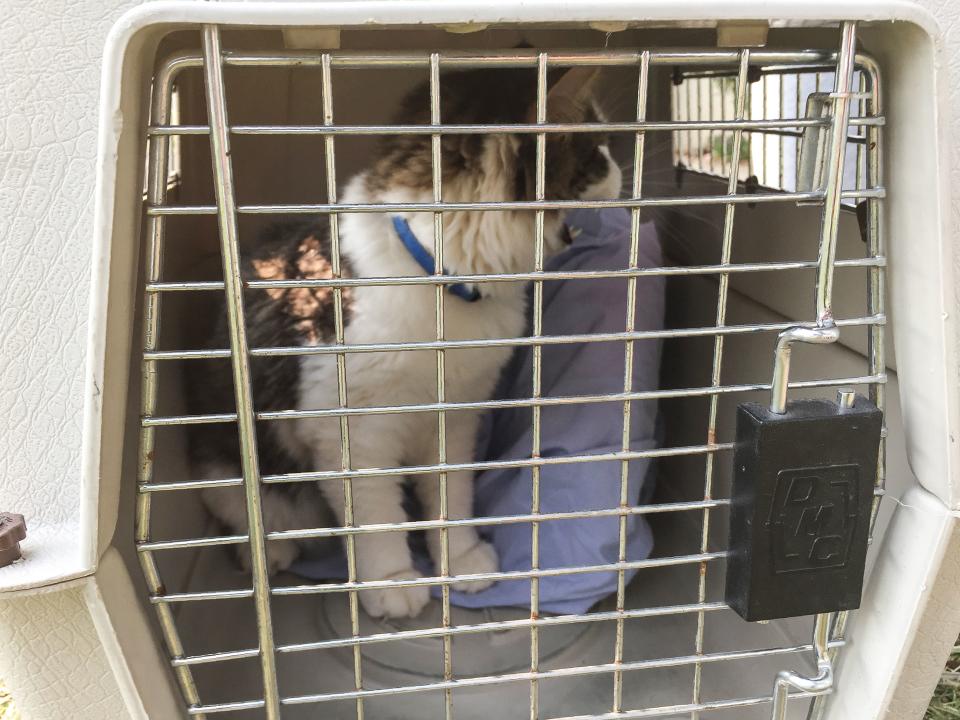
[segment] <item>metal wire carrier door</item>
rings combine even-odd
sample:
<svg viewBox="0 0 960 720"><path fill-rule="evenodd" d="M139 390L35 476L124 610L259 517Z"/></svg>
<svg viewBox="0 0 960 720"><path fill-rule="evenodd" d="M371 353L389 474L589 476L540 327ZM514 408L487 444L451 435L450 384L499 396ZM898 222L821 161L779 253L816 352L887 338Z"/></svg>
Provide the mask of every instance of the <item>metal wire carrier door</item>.
<svg viewBox="0 0 960 720"><path fill-rule="evenodd" d="M880 84L878 71L869 58L855 54L855 25L847 23L838 50L790 51L760 49L430 52L225 51L219 26L202 27L202 53L181 53L161 65L154 82L149 138L140 444L136 536L140 562L189 715L199 717L255 711L275 719L303 704L323 713L327 703L352 703L356 717L376 717L369 704L385 696L430 697L419 717L454 717L456 693L481 688L528 686L529 709L514 708L514 716L621 718L699 716L770 704L779 716L788 698L809 703L815 716L823 704L809 699L831 689L796 675L783 681L774 703L772 668L763 694L747 694L732 685L727 696L706 698L701 683L705 666L754 658L815 658L827 671L843 642L844 615L819 618L813 643L708 652L703 633L707 614L730 614L724 603L708 601L707 579L726 552L710 548L710 513L729 504L713 494L716 467L728 461L733 443L716 441L720 398L770 389L770 383L723 384L724 341L734 336L763 334L772 350L776 333L797 323L727 323L731 278L738 274L817 272L819 322L828 317L840 328L865 327L869 343L863 374L793 382L790 387L867 386L871 400L882 408L885 377L883 283ZM510 275L341 278L337 213L424 212L434 216L433 251L442 270L443 213L458 210L499 212L508 209L536 212L536 265L533 272ZM326 215L331 226L334 280L302 282L333 289L337 340L332 345L306 348L249 347L245 333L238 245L238 215ZM738 158L748 138L801 136L813 129L837 140L823 162L822 184L802 190L744 193L738 161L726 163L726 192L708 195L646 196L642 183L645 142L649 133L674 133L681 149L698 132L718 133L731 139L730 158ZM308 352L336 356L340 407L308 413L340 419L343 469L293 475L265 475L259 471L255 421L282 422L305 411L257 412L252 403L249 358ZM446 529L463 524L530 523L534 561L529 571L492 574L494 578L530 578L530 617L456 625L451 620ZM433 203L358 205L338 204L335 146L340 136L419 133L432 137ZM441 201L440 144L442 134L505 132L536 135L536 199L532 201L451 203ZM312 134L323 138L326 168L326 203L284 205L238 204L230 146L232 135ZM599 130L633 136L635 143L631 196L615 201L557 201L544 197L546 134ZM531 68L537 73L536 122L514 126L454 126L440 123L439 77L446 69L497 67ZM339 68L423 68L430 74L430 126L351 126L335 124L332 87ZM544 210L625 206L632 214L630 266L610 272L544 272ZM316 66L320 72L323 114L316 125L230 125L223 68ZM436 293L436 340L375 345L344 345L343 289L399 284L434 286ZM484 341L446 341L442 294L446 284L518 281L533 282L533 336ZM547 70L581 65L632 68L637 79L634 121L569 125L546 122ZM803 202L821 207L820 260L732 263L735 215L745 203L792 206ZM365 469L351 468L348 418L371 413L432 412L438 417L439 461L430 466ZM718 206L723 207L721 262L695 266L637 267L641 215L646 209ZM351 408L345 368L348 353L434 351L436 358L436 402L397 407ZM532 398L455 404L445 399L444 353L492 345L533 347ZM585 278L626 278L628 295L626 326L622 332L581 336L543 336L543 281ZM448 463L444 433L449 412L520 406L531 408L534 443L530 458L506 462ZM154 475L158 431L197 423L235 423L240 433L242 478L161 480ZM624 342L623 392L598 396L542 397L541 349L544 344ZM445 516L446 472L499 466L530 467L534 486L529 514L452 521ZM157 539L154 507L157 497L212 487L243 487L250 531L243 535ZM353 521L352 481L362 476L438 473L442 498L440 516L386 527L357 526ZM622 450L602 455L540 457L540 413L550 404L621 403L624 429ZM358 582L352 538L360 534L401 530L441 529L442 556L437 576L408 581ZM718 282L714 325L652 331L635 330L636 279L653 275L713 278ZM732 79L735 100L732 118L656 121L646 119L651 69L659 66L693 72L706 70ZM161 367L211 357L230 358L237 412L208 416L158 414ZM347 515L345 526L266 532L261 519L261 484L342 479ZM703 386L635 391L632 375L634 344L651 338L699 338L713 339L711 383ZM618 508L549 514L540 512L540 473L545 464L620 462L622 501ZM540 569L539 529L543 522L589 517L619 517L619 561L606 566ZM165 350L159 344L162 303L172 293L226 293L231 347L212 350ZM756 74L833 70L836 79L827 112L818 116L747 120L747 97ZM166 219L189 214L217 217L224 281L183 282L164 279L163 251ZM363 634L357 596L367 588L405 584L431 584L441 588L442 621L438 627ZM698 397L706 400L708 433L699 444L632 451L629 444L632 402ZM251 550L252 584L244 588L168 591L161 573L163 554L247 543ZM265 544L291 538L345 538L349 571L347 582L272 585L267 571ZM177 624L184 605L243 602L254 603L257 646L191 654ZM683 457L705 458L700 499L635 506L627 503L627 468L631 459ZM311 642L279 642L271 599L338 593L348 595L350 626L342 638ZM365 685L365 651L376 643L425 638L439 639L441 680L391 687ZM510 673L457 678L453 671L453 638L508 629L529 632L529 668ZM610 608L583 615L540 615L538 581L549 574L617 572L618 587ZM625 532L629 516L652 514L699 515L699 552L628 561ZM172 137L209 135L216 203L209 205L175 205L168 201L167 170ZM337 648L352 655L352 688L288 695L278 659ZM633 660L625 649L626 622L668 616L696 617L692 654ZM570 624L612 630L604 662L542 668L539 642L545 629ZM672 566L700 568L695 597L656 606L630 607L625 572ZM654 706L624 689L630 672L679 666L691 670L687 702ZM607 688L606 710L575 716L544 712L545 687L590 676ZM206 94L208 125L172 125L170 96L177 77L190 67L202 70ZM859 268L869 285L866 315L832 318L831 298L834 269ZM203 697L202 673L231 673L232 664L245 660L260 662L262 689L237 687L235 697L211 702ZM834 261L841 202L864 203L864 257ZM859 148L867 180L852 188L842 188L844 151L848 143ZM881 495L884 463L882 449L877 476L877 496ZM864 82L860 93L851 90L855 70ZM279 286L267 280L249 284L264 289Z"/></svg>

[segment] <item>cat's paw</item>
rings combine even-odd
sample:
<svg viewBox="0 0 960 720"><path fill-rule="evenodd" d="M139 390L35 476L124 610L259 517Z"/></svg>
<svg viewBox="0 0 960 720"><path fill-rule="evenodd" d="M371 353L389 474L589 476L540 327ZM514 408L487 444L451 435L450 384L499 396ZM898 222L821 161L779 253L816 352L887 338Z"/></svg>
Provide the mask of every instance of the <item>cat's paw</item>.
<svg viewBox="0 0 960 720"><path fill-rule="evenodd" d="M429 588L425 586L413 586L394 588L379 588L359 591L359 599L364 609L371 617L383 617L392 618L415 617L420 613L430 600ZM407 569L383 578L385 580L410 580L422 578L422 574L412 569Z"/></svg>
<svg viewBox="0 0 960 720"><path fill-rule="evenodd" d="M268 574L272 576L289 568L299 555L299 549L296 543L288 541L267 542L267 560ZM251 572L252 564L250 548L248 544L244 544L237 547L238 560L244 572Z"/></svg>
<svg viewBox="0 0 960 720"><path fill-rule="evenodd" d="M465 552L450 561L451 573L455 575L467 575L492 573L497 572L499 567L497 554L492 545L485 541L478 539L477 543L472 546ZM492 585L496 580L485 579L485 580L455 582L452 586L455 590L471 593L478 592Z"/></svg>

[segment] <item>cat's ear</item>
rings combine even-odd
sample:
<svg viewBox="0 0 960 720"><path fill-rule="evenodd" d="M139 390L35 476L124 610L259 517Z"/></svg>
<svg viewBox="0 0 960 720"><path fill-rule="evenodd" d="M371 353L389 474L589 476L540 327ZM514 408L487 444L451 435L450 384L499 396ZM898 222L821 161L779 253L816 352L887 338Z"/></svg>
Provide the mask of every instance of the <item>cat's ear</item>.
<svg viewBox="0 0 960 720"><path fill-rule="evenodd" d="M470 169L482 157L484 148L484 138L480 135L464 135L446 134L441 136L441 143L444 165L461 169Z"/></svg>
<svg viewBox="0 0 960 720"><path fill-rule="evenodd" d="M549 87L547 96L548 108L551 102L564 101L587 103L592 94L592 87L600 73L600 67L580 66L569 69L554 83Z"/></svg>
<svg viewBox="0 0 960 720"><path fill-rule="evenodd" d="M548 88L546 100L547 104L547 118L549 122L572 123L583 122L587 113L592 95L592 87L600 71L597 67L582 66L569 69ZM528 111L528 119L532 122L536 122L536 104L534 100Z"/></svg>

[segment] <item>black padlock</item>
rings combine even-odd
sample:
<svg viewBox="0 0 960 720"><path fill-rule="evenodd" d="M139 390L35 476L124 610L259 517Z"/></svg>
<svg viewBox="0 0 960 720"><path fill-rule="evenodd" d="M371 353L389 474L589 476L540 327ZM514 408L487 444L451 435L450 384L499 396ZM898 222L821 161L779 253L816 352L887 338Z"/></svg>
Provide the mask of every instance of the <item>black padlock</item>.
<svg viewBox="0 0 960 720"><path fill-rule="evenodd" d="M790 339L778 345L772 407L747 402L738 407L725 600L744 620L755 621L856 609L860 603L882 424L882 412L865 398L841 389L837 403L824 400L785 401ZM821 343L824 339L792 338ZM796 329L802 337L807 329Z"/></svg>

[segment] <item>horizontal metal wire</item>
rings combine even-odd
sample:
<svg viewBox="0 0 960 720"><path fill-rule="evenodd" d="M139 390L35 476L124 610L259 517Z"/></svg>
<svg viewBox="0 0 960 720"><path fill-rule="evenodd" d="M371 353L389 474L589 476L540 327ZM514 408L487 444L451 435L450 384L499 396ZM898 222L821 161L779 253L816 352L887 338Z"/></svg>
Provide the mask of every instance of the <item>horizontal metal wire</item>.
<svg viewBox="0 0 960 720"><path fill-rule="evenodd" d="M478 516L460 519L406 521L402 522L353 526L276 531L267 533L267 540L301 540L387 532L414 531L467 526L472 527L523 523L641 515L698 510L729 505L729 500L716 500L653 504L631 507L502 516ZM137 549L142 552L186 549L224 545L241 544L248 541L248 534L145 542L137 544Z"/></svg>
<svg viewBox="0 0 960 720"><path fill-rule="evenodd" d="M188 714L196 716L198 715L217 714L227 712L237 712L246 710L263 709L265 704L263 700L238 701L224 703L197 705L188 707Z"/></svg>
<svg viewBox="0 0 960 720"><path fill-rule="evenodd" d="M261 480L268 484L302 482L384 476L402 476L471 470L478 471L499 469L600 462L617 462L657 457L673 457L725 451L733 449L733 443L721 443L710 445L685 446L625 452L616 452L588 455L575 455L518 459L514 460L484 461L381 468L369 468L349 470L315 471L269 475L264 475ZM228 487L240 484L233 478L221 480L183 481L176 484L176 490L192 490L216 487ZM167 490L172 483L142 485L138 490L145 493Z"/></svg>
<svg viewBox="0 0 960 720"><path fill-rule="evenodd" d="M150 595L150 601L154 604L166 604L184 602L197 602L217 600L227 600L246 599L253 598L254 592L252 588L242 588L240 589L204 591L197 591L188 593L168 594Z"/></svg>
<svg viewBox="0 0 960 720"><path fill-rule="evenodd" d="M699 703L692 703L637 710L630 710L617 713L607 713L600 715L572 716L550 720L620 720L642 718L654 718L674 716L695 711L702 712L767 704L772 703L772 696L757 697ZM188 709L189 714L196 716L211 713L235 712L251 709L263 708L263 700L254 700L243 702L227 703L212 705L193 706ZM814 697L813 693L800 691L788 694L788 700L806 699Z"/></svg>
<svg viewBox="0 0 960 720"><path fill-rule="evenodd" d="M616 279L650 276L680 276L803 270L817 269L817 261L785 261L760 263L718 264L695 266L668 266L615 270L579 271L542 271L538 272L462 275L440 275L322 279L268 280L247 281L245 286L251 289L280 289L342 287L445 285L461 283L476 284L503 282ZM151 292L223 291L222 281L185 281L181 282L158 282L147 284L145 290ZM886 257L867 257L835 261L835 268L886 267Z"/></svg>
<svg viewBox="0 0 960 720"><path fill-rule="evenodd" d="M595 123L515 123L416 125L405 124L384 125L236 125L229 128L230 132L241 135L306 135L329 136L345 135L354 136L385 135L484 135L493 134L624 133L668 131L729 130L741 129L750 131L829 126L829 120L816 118L784 118L778 119L734 120L658 121L605 122ZM209 135L209 125L168 125L148 127L148 134L155 136ZM885 118L876 115L851 119L850 126L885 126ZM849 140L862 139L858 136L851 136Z"/></svg>
<svg viewBox="0 0 960 720"><path fill-rule="evenodd" d="M226 51L223 56L224 65L246 67L283 66L320 67L324 55L329 55L331 67L351 69L397 67L414 67L429 68L431 52L422 51L371 52L338 50L334 52L289 50L264 52ZM558 49L547 51L550 67L603 66L638 66L644 53L648 54L650 64L679 66L718 65L734 66L739 62L740 54L738 49L692 48L677 48L666 50L587 50ZM491 50L477 51L445 50L438 57L440 67L453 68L510 67L536 69L541 50L519 48L507 50ZM757 49L750 52L750 65L829 65L836 62L837 53L832 51ZM200 54L184 53L169 60L183 66L201 64ZM857 55L856 62L860 64L870 59Z"/></svg>
<svg viewBox="0 0 960 720"><path fill-rule="evenodd" d="M233 487L242 485L242 482L235 478L230 478L226 479L193 480L156 483L145 483L138 486L137 490L139 494L148 494L158 492L188 490L200 490L225 487Z"/></svg>
<svg viewBox="0 0 960 720"><path fill-rule="evenodd" d="M524 522L558 520L572 520L589 517L603 517L607 515L641 515L665 512L680 512L688 510L701 510L728 505L730 501L722 499L712 499L675 503L663 503L656 505L643 505L633 508L602 510L588 510L532 515L504 515L494 518L478 517L455 520L410 520L405 522L380 525L363 525L339 528L315 528L304 530L276 530L267 534L267 540L302 540L340 535L359 535L376 532L387 532L395 530L424 530L461 525L501 525ZM240 478L225 478L214 480L191 480L180 482L157 483L140 487L138 491L146 493L185 490L197 490L226 487L236 487L244 483ZM145 552L194 547L193 539L181 540L160 540L142 543L136 547ZM247 541L247 535L226 535L218 537L208 538L196 544L196 548L206 545L233 545ZM873 494L879 498L885 493L882 488L877 488ZM727 450L728 445L716 449Z"/></svg>
<svg viewBox="0 0 960 720"><path fill-rule="evenodd" d="M296 482L341 478L345 475L352 477L429 473L441 470L482 470L509 467L529 466L535 463L546 464L555 464L583 462L601 462L624 459L621 452L605 455L574 456L506 461L465 463L457 465L412 466L400 468L383 468L349 471L345 472L323 471L308 473L265 475L262 481L271 483ZM654 395L659 398L698 396L714 393L748 392L770 390L770 383L690 389L655 391L604 396L603 401L619 401ZM242 485L242 478L223 478L219 479L195 480L142 484L137 492L146 493L207 489ZM886 382L886 374L879 375L820 380L790 382L789 387L795 389L847 385L882 384ZM695 446L642 451L644 457L690 455L729 449L729 445ZM477 406L481 403L444 403L447 408L453 410ZM550 405L555 400L576 400L580 398L540 398L541 405ZM199 418L218 418L221 416L195 416ZM418 406L399 406L412 410ZM595 398L586 398L585 402L593 402ZM519 401L520 405L530 404L525 401ZM632 454L625 459L635 459ZM223 418L232 418L228 413ZM491 403L505 401L487 401Z"/></svg>
<svg viewBox="0 0 960 720"><path fill-rule="evenodd" d="M621 611L608 611L585 614L573 614L488 622L448 627L438 627L380 633L364 636L277 646L277 653L291 653L324 650L405 640L414 640L517 629L525 629L532 626L543 627L576 624L586 624L616 620L643 619L701 612L710 612L730 609L726 603L712 602L634 609ZM227 651L177 658L170 661L174 667L223 662L256 657L259 651L256 647L243 650Z"/></svg>
<svg viewBox="0 0 960 720"><path fill-rule="evenodd" d="M493 676L466 678L428 684L317 695L308 695L285 698L284 703L289 705L352 699L359 696L367 697L406 694L413 692L428 692L448 688L459 688L497 685L512 682L524 682L535 678L540 680L567 677L578 677L611 673L617 671L636 671L684 666L700 662L704 663L734 661L806 652L812 650L810 645L723 652L686 656L562 668L532 672L522 672Z"/></svg>
<svg viewBox="0 0 960 720"><path fill-rule="evenodd" d="M817 73L832 73L836 71L836 55L831 63L804 64L800 63L776 64L768 64L763 67L762 74L767 75ZM690 79L717 77L733 77L737 75L737 68L723 68L689 70L679 69L675 78L680 82ZM859 66L868 60L863 56L857 56L856 62Z"/></svg>
<svg viewBox="0 0 960 720"><path fill-rule="evenodd" d="M279 541L304 540L387 532L414 531L467 526L471 527L525 523L642 515L710 509L729 506L731 500L714 498L707 500L652 504L621 508L499 516L478 516L460 519L407 521L395 523L371 524L355 526L273 531L266 534L266 540ZM191 549L228 545L242 544L249 541L249 536L245 534L143 542L136 544L138 552ZM882 488L875 488L874 495L879 497L886 493ZM234 480L232 485L239 485L242 481Z"/></svg>
<svg viewBox="0 0 960 720"><path fill-rule="evenodd" d="M237 212L241 214L298 214L435 212L550 210L668 207L754 203L800 202L811 203L820 202L825 198L822 191L809 192L787 192L726 195L656 197L609 200L549 200L399 203L348 203L237 205ZM146 211L148 216L172 216L217 215L216 205L177 206L171 205L148 205ZM843 190L842 199L884 198L887 194L884 187Z"/></svg>
<svg viewBox="0 0 960 720"><path fill-rule="evenodd" d="M367 590L450 585L463 582L515 580L626 570L657 568L714 561L727 557L727 551L649 559L619 563L526 570L439 576L400 580L385 580L329 583L273 587L270 592L274 596L315 595ZM229 590L154 594L150 596L151 603L158 604L253 598L253 588Z"/></svg>
<svg viewBox="0 0 960 720"><path fill-rule="evenodd" d="M441 627L381 633L357 638L347 638L283 646L278 651L289 653L337 648L357 644L363 645L394 641L492 632L533 627L547 627L576 624L585 624L625 619L645 619L686 614L697 612L711 612L731 609L725 602L713 602L635 609L620 611L608 611L583 614L574 614L492 621L446 628Z"/></svg>
<svg viewBox="0 0 960 720"><path fill-rule="evenodd" d="M257 420L318 419L323 418L432 412L455 410L468 411L534 407L544 407L615 402L672 399L688 397L707 397L713 395L772 390L770 382L721 386L713 386L589 395L509 399L465 402L454 401L387 406L366 406L346 408L264 411L257 414ZM147 427L232 422L236 420L235 414L229 413L179 416L159 416L143 419L142 424ZM809 388L886 383L886 374L865 376L852 376L841 378L790 382L788 388Z"/></svg>
<svg viewBox="0 0 960 720"><path fill-rule="evenodd" d="M136 549L141 553L168 550L196 549L229 545L236 545L249 542L249 535L245 534L224 536L208 536L201 538L194 538L170 540L137 542Z"/></svg>
<svg viewBox="0 0 960 720"><path fill-rule="evenodd" d="M568 716L560 718L553 718L549 720L630 720L642 718L648 718L673 717L694 712L701 712L754 706L773 703L773 696L757 697L695 703L682 704L635 710L628 710L616 713L606 713L598 715L578 716ZM808 699L815 696L814 693L803 691L788 694L788 700Z"/></svg>
<svg viewBox="0 0 960 720"><path fill-rule="evenodd" d="M228 51L223 54L224 65L239 67L321 67L325 55L329 55L331 68L368 69L421 67L427 69L430 65L430 53L343 51L291 51L270 52ZM648 52L651 65L692 65L709 64L732 65L739 61L737 51L710 49L683 49L637 52L616 50L594 51L558 50L548 52L550 65L555 68L582 66L628 66L640 64L643 52ZM462 69L488 67L536 68L540 51L516 49L477 52L445 51L438 57L441 67ZM811 50L799 51L754 50L750 56L750 65L778 64L789 63L826 65L836 58L836 53ZM188 52L174 55L166 61L166 66L178 72L188 68L202 66L201 54Z"/></svg>
<svg viewBox="0 0 960 720"><path fill-rule="evenodd" d="M804 645L733 651L655 659L560 668L533 672L520 672L491 676L483 676L388 688L365 689L345 692L304 695L282 698L280 702L284 705L314 704L355 699L435 692L447 689L458 689L551 679L609 674L618 671L629 672L685 666L700 663L712 663L738 661L810 652L813 646ZM260 701L197 706L189 709L190 714L225 712L262 707L255 704ZM830 647L841 647L846 643L834 640Z"/></svg>
<svg viewBox="0 0 960 720"><path fill-rule="evenodd" d="M285 596L327 594L366 589L388 589L408 587L450 586L454 584L481 581L501 581L551 577L667 567L714 561L728 557L728 551L718 551L691 555L673 556L633 561L580 566L574 566L525 570L438 576L399 580L389 580L312 584L276 587L272 591L275 596Z"/></svg>
<svg viewBox="0 0 960 720"><path fill-rule="evenodd" d="M790 327L805 324L794 322L762 323L706 327L565 335L551 335L488 339L447 340L380 343L335 344L312 346L264 347L249 349L252 357L277 357L361 353L504 347L519 347L676 338L685 337L708 337L780 331ZM146 360L159 360L212 359L230 357L229 350L222 349L190 350L187 355L182 355L183 351L152 351L143 355ZM886 324L886 316L874 315L855 318L838 319L835 324L840 327L852 327L882 325ZM152 418L148 424L157 424L157 418Z"/></svg>

